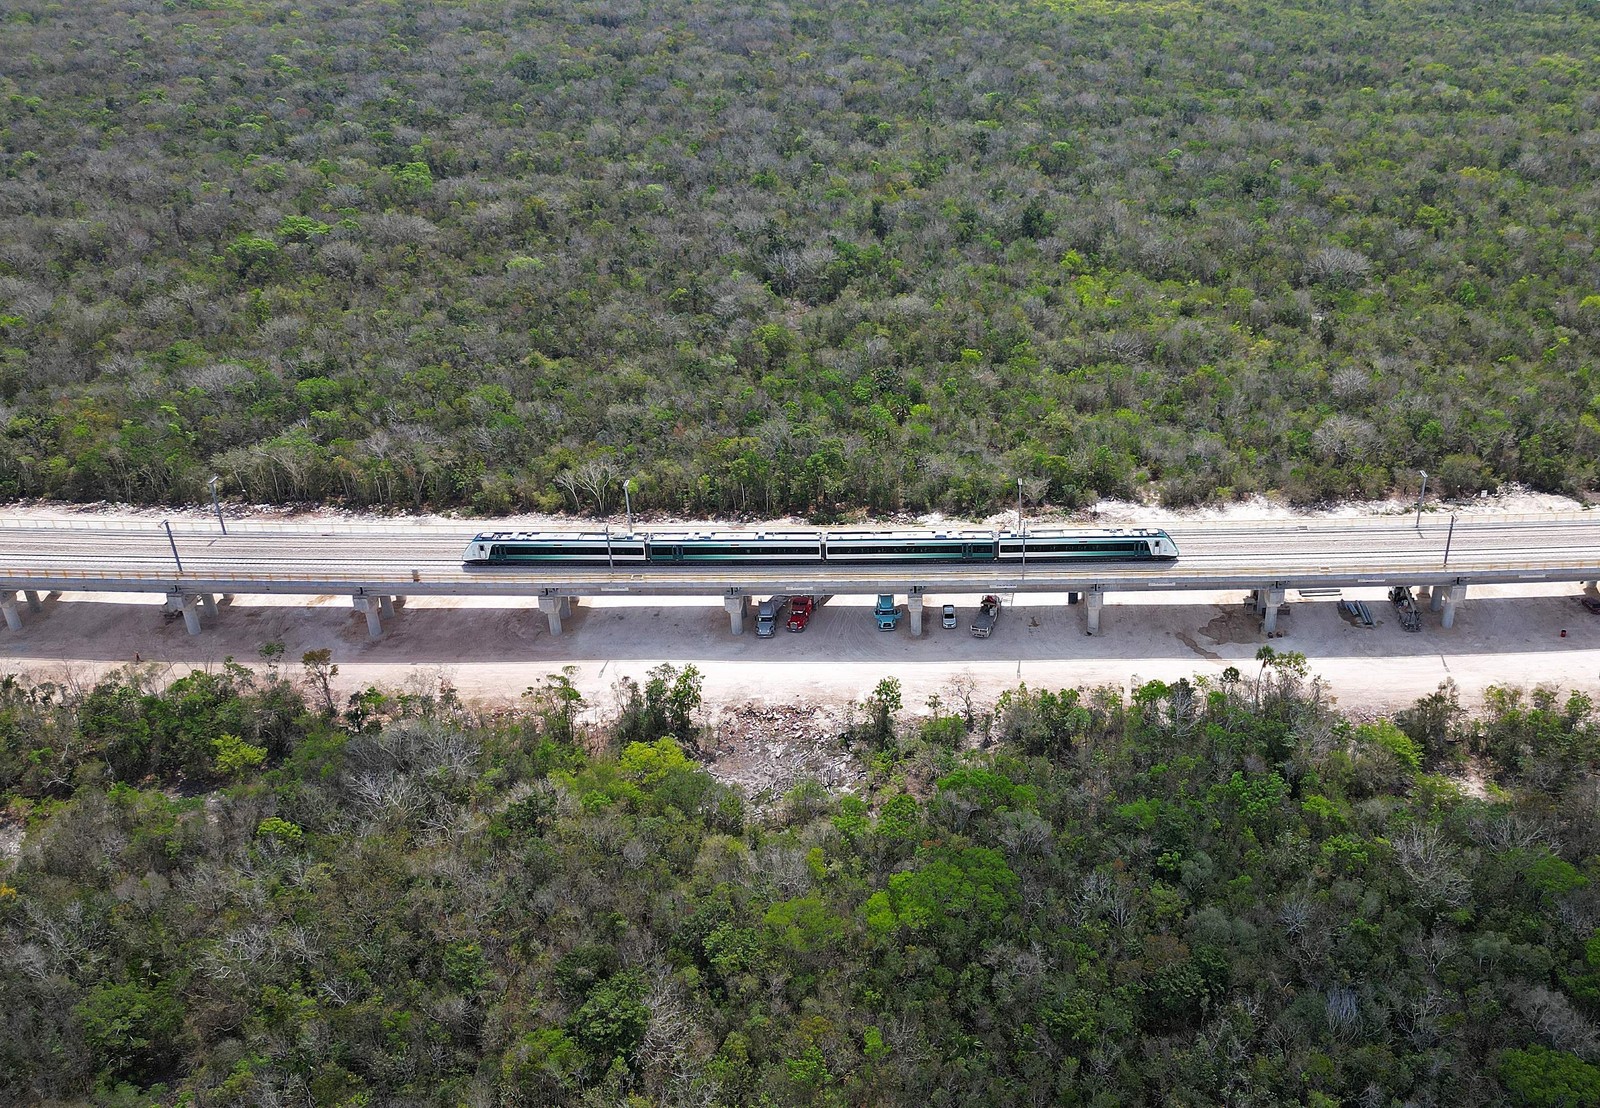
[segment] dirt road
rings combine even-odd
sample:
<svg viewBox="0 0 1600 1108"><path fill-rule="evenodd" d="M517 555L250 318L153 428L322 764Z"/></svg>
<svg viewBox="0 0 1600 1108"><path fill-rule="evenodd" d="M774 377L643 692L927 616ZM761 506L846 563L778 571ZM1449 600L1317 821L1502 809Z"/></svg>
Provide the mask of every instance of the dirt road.
<svg viewBox="0 0 1600 1108"><path fill-rule="evenodd" d="M287 661L319 648L331 650L345 692L374 683L395 688L447 679L465 695L490 701L515 699L540 678L570 665L590 701L603 701L620 677L639 679L661 662L700 667L708 703L842 701L861 698L884 676L899 678L910 711L966 675L986 697L1024 680L1031 686L1118 685L1253 668L1255 653L1267 640L1241 594L1118 594L1107 598L1100 635L1087 635L1083 608L1048 594L1008 598L994 637L979 641L966 632L976 596L928 597L923 637L875 631L870 597L834 599L819 610L805 633L735 637L717 600L584 600L555 638L531 601L414 598L386 626L384 639L369 641L364 618L345 597L292 598L240 597L222 607L197 638L163 613L159 597L74 593L46 599L42 613L25 612L22 632L0 631L0 667L44 678L70 671L80 680L135 661L170 666L174 673L219 665L227 658L258 665L261 645L281 641ZM1379 624L1369 629L1346 621L1332 598L1301 599L1292 593L1273 648L1303 652L1346 709L1395 709L1454 677L1469 704L1490 684L1549 682L1600 691L1600 617L1583 610L1575 587L1545 585L1474 588L1449 631L1423 603L1421 633L1405 633L1381 590L1345 590L1344 597L1365 600ZM940 629L937 606L948 600L961 605L961 628Z"/></svg>

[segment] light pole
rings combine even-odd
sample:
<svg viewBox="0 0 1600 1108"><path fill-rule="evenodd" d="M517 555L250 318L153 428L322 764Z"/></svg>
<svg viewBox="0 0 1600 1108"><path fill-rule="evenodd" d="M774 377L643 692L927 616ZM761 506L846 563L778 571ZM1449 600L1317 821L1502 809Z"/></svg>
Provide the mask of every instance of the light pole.
<svg viewBox="0 0 1600 1108"><path fill-rule="evenodd" d="M633 533L633 520L631 508L631 498L630 493L631 479L626 479L624 483L624 490L628 532L631 539Z"/></svg>
<svg viewBox="0 0 1600 1108"><path fill-rule="evenodd" d="M1025 577L1026 561L1026 535L1023 517L1023 479L1017 478L1018 502L1018 531L1021 538L1021 572Z"/></svg>
<svg viewBox="0 0 1600 1108"><path fill-rule="evenodd" d="M1453 512L1450 518L1450 524L1444 551L1442 566L1447 568L1453 537L1453 532L1456 521L1456 513Z"/></svg>
<svg viewBox="0 0 1600 1108"><path fill-rule="evenodd" d="M169 521L163 520L162 525L169 540L172 552L177 568L179 574L183 574L183 569L181 561Z"/></svg>
<svg viewBox="0 0 1600 1108"><path fill-rule="evenodd" d="M1419 470L1422 480L1416 507L1416 522L1415 527L1420 533L1420 514L1425 496L1428 477L1428 473L1424 470Z"/></svg>
<svg viewBox="0 0 1600 1108"><path fill-rule="evenodd" d="M217 489L220 476L212 476L208 483L215 512L223 535L227 534L225 522L220 507Z"/></svg>

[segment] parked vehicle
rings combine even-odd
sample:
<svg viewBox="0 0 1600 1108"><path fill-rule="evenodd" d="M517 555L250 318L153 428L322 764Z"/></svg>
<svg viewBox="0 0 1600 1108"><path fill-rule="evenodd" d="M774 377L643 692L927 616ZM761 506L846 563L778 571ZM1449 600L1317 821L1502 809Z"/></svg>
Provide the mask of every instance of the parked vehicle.
<svg viewBox="0 0 1600 1108"><path fill-rule="evenodd" d="M761 602L757 609L756 628L757 637L772 637L775 632L775 627L779 606L778 600L774 598Z"/></svg>
<svg viewBox="0 0 1600 1108"><path fill-rule="evenodd" d="M1000 597L993 595L985 595L970 626L971 634L976 637L983 638L989 637L997 621L1001 606Z"/></svg>
<svg viewBox="0 0 1600 1108"><path fill-rule="evenodd" d="M892 631L896 629L899 616L899 612L893 594L879 594L874 611L878 631Z"/></svg>
<svg viewBox="0 0 1600 1108"><path fill-rule="evenodd" d="M791 632L803 632L806 628L809 621L814 611L814 598L810 596L799 596L793 598L790 603L790 614L787 624L787 630Z"/></svg>
<svg viewBox="0 0 1600 1108"><path fill-rule="evenodd" d="M943 629L955 629L958 625L957 614L955 605L947 603L942 606L941 622Z"/></svg>

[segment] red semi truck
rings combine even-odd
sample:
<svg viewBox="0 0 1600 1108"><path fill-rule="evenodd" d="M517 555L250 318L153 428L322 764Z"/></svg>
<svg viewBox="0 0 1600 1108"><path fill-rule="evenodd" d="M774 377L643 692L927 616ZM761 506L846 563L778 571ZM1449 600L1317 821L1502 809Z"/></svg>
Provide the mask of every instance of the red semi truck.
<svg viewBox="0 0 1600 1108"><path fill-rule="evenodd" d="M810 596L796 596L790 600L790 613L787 625L788 632L803 632L807 625L814 611L814 598Z"/></svg>

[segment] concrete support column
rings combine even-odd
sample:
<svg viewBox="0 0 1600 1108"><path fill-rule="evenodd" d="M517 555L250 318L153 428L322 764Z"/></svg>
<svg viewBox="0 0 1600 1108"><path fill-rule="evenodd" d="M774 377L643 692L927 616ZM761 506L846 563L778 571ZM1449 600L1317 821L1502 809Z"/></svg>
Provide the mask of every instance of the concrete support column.
<svg viewBox="0 0 1600 1108"><path fill-rule="evenodd" d="M216 618L218 614L218 610L216 600L214 594L200 594L200 603L205 616L212 618Z"/></svg>
<svg viewBox="0 0 1600 1108"><path fill-rule="evenodd" d="M394 616L394 608L391 597L387 595L383 595L378 598L378 603L380 618L386 619Z"/></svg>
<svg viewBox="0 0 1600 1108"><path fill-rule="evenodd" d="M12 631L20 631L22 627L22 622L17 608L15 591L9 589L0 594L0 610L3 614L7 627Z"/></svg>
<svg viewBox="0 0 1600 1108"><path fill-rule="evenodd" d="M564 618L572 618L576 601L575 597L565 595L561 597L562 605L562 614Z"/></svg>
<svg viewBox="0 0 1600 1108"><path fill-rule="evenodd" d="M745 618L748 611L749 603L748 597L742 596L727 596L723 598L725 607L730 619L730 625L731 633L735 635L743 635Z"/></svg>
<svg viewBox="0 0 1600 1108"><path fill-rule="evenodd" d="M562 620L565 598L560 596L539 596L538 601L539 610L545 614L549 625L550 635L559 636L562 632Z"/></svg>
<svg viewBox="0 0 1600 1108"><path fill-rule="evenodd" d="M200 636L202 628L197 597L186 595L181 598L181 607L186 629L190 636Z"/></svg>
<svg viewBox="0 0 1600 1108"><path fill-rule="evenodd" d="M42 611L42 606L38 592L34 590L27 590L25 593L27 604L30 611L36 613Z"/></svg>
<svg viewBox="0 0 1600 1108"><path fill-rule="evenodd" d="M1444 601L1442 623L1443 628L1452 628L1457 609L1464 600L1467 592L1467 585L1451 585Z"/></svg>
<svg viewBox="0 0 1600 1108"><path fill-rule="evenodd" d="M356 596L352 598L354 609L365 614L370 638L377 639L382 637L382 629L381 614L378 606L373 598L365 596Z"/></svg>
<svg viewBox="0 0 1600 1108"><path fill-rule="evenodd" d="M1095 587L1086 593L1087 632L1091 634L1099 634L1101 627L1101 611L1104 599L1104 593Z"/></svg>
<svg viewBox="0 0 1600 1108"><path fill-rule="evenodd" d="M1430 591L1429 609L1434 612L1438 612L1444 607L1446 594L1446 588L1443 586L1433 586Z"/></svg>
<svg viewBox="0 0 1600 1108"><path fill-rule="evenodd" d="M221 603L226 604L231 604L234 599L234 594L222 594L221 599Z"/></svg>
<svg viewBox="0 0 1600 1108"><path fill-rule="evenodd" d="M393 597L392 598L392 606L396 609L401 609L405 607L407 601L407 597L403 595L398 595Z"/></svg>
<svg viewBox="0 0 1600 1108"><path fill-rule="evenodd" d="M1264 597L1263 620L1263 631L1270 635L1276 631L1279 608L1284 601L1285 590L1278 588L1268 588L1257 592Z"/></svg>
<svg viewBox="0 0 1600 1108"><path fill-rule="evenodd" d="M909 594L908 599L908 616L910 629L912 636L921 636L923 629L923 597L919 594Z"/></svg>

